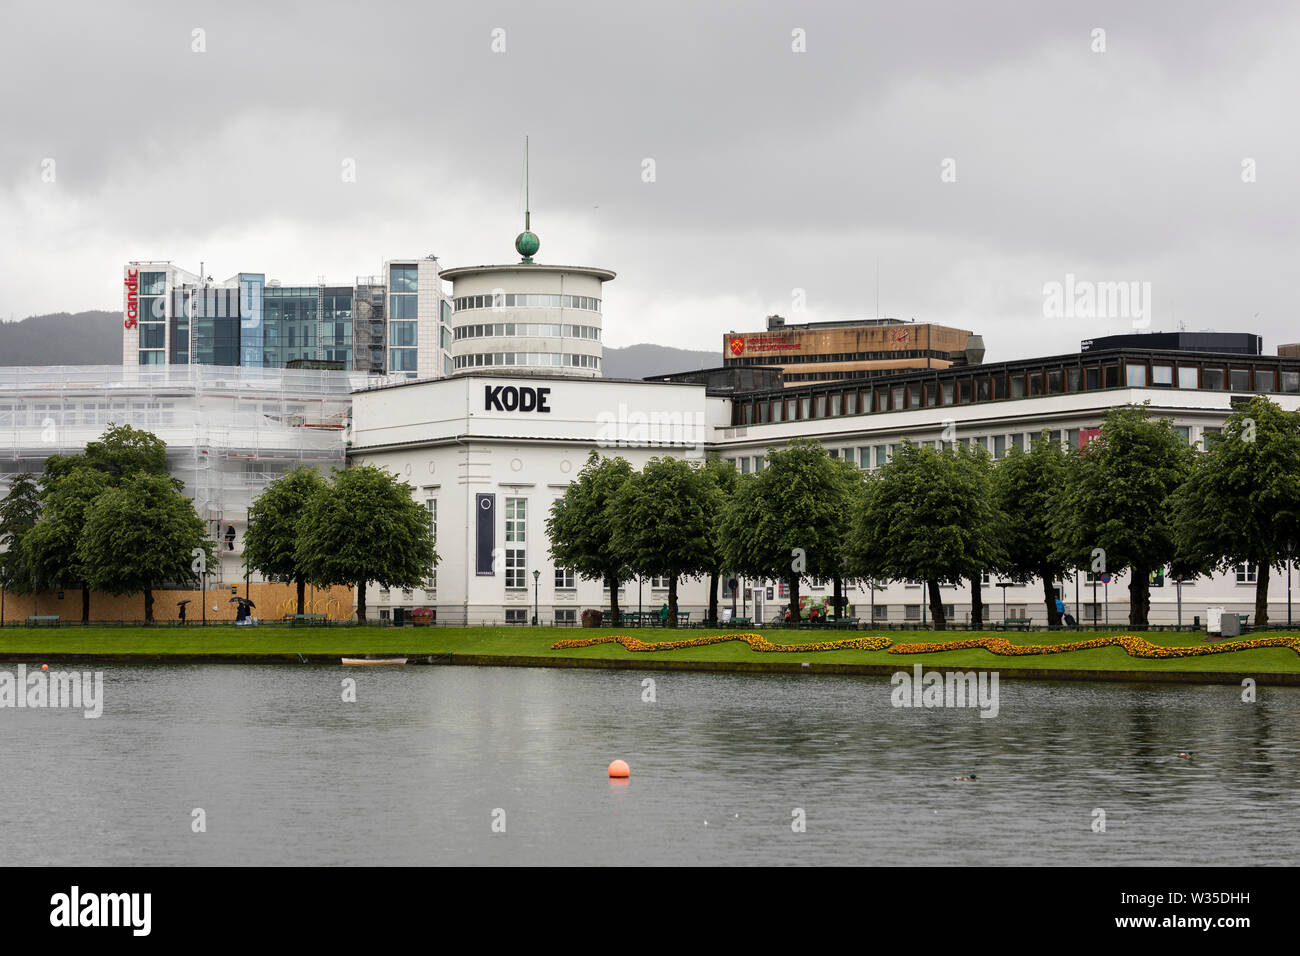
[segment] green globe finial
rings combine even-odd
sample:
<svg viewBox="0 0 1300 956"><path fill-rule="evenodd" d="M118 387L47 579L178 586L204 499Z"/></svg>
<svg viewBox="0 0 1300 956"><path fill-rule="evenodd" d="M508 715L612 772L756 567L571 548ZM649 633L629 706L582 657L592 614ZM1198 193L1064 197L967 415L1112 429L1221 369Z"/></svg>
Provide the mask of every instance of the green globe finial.
<svg viewBox="0 0 1300 956"><path fill-rule="evenodd" d="M540 247L540 240L536 234L527 229L518 235L515 241L516 251L523 257L522 262L532 262L532 258L538 251Z"/></svg>

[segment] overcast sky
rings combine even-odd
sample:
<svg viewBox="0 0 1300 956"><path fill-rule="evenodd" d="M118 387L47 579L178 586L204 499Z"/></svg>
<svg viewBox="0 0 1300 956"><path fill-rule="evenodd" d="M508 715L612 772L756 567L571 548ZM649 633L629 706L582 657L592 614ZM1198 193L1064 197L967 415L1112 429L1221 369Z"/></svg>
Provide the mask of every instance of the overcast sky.
<svg viewBox="0 0 1300 956"><path fill-rule="evenodd" d="M1045 316L1047 282L1150 282L1150 329L1258 330L1269 350L1300 338L1296 322L1300 148L1300 4L1282 2L948 3L413 3L4 2L0 52L0 317L119 306L122 262L161 258L223 278L243 269L294 283L378 273L383 259L437 253L444 267L517 260L511 243L522 226L522 138L531 136L533 229L542 237L538 262L606 266L619 274L605 289L605 342L719 349L723 331L759 329L772 311L798 322L872 317L878 314L954 325L983 333L990 360L1072 351L1083 337L1131 330L1139 318Z"/></svg>

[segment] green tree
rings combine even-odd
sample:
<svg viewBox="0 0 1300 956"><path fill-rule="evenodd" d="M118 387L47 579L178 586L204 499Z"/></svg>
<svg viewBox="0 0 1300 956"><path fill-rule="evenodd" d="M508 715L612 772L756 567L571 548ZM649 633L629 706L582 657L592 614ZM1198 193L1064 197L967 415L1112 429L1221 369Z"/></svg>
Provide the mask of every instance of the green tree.
<svg viewBox="0 0 1300 956"><path fill-rule="evenodd" d="M98 440L88 443L84 453L77 455L50 455L46 462L44 477L48 480L56 480L75 468L88 467L100 472L108 478L110 484L115 487L131 476L138 474L168 475L165 442L152 433L126 425L110 424Z"/></svg>
<svg viewBox="0 0 1300 956"><path fill-rule="evenodd" d="M303 466L291 470L268 485L249 508L247 529L244 542L244 564L266 577L296 582L297 614L304 613L306 580L297 552L301 522L311 499L327 485L324 477L314 469Z"/></svg>
<svg viewBox="0 0 1300 956"><path fill-rule="evenodd" d="M1061 579L1068 566L1057 551L1054 525L1055 501L1065 490L1071 474L1067 450L1045 430L1027 453L1015 445L993 471L992 489L996 506L1005 518L1003 541L1007 556L1006 567L997 569L1011 580L1021 583L1040 578L1049 625L1059 625L1061 621L1056 605L1054 582Z"/></svg>
<svg viewBox="0 0 1300 956"><path fill-rule="evenodd" d="M715 569L717 564L715 521L717 489L701 467L681 459L658 456L649 460L640 472L633 473L614 501L616 537L626 565L639 575L668 577L668 625L675 628L677 620L677 586L679 577L704 575Z"/></svg>
<svg viewBox="0 0 1300 956"><path fill-rule="evenodd" d="M1257 395L1227 418L1222 433L1212 440L1205 455L1199 455L1188 479L1173 497L1177 566L1198 570L1227 569L1243 562L1257 566L1255 621L1259 627L1267 626L1270 567L1279 566L1300 540L1300 413L1286 411L1265 396Z"/></svg>
<svg viewBox="0 0 1300 956"><path fill-rule="evenodd" d="M102 471L80 464L67 470L59 469L42 477L43 517L25 541L27 556L45 587L79 588L82 596L81 620L83 624L89 624L91 587L89 569L82 557L81 543L90 509L102 494L110 488L110 479Z"/></svg>
<svg viewBox="0 0 1300 956"><path fill-rule="evenodd" d="M96 497L86 510L84 525L77 547L77 560L92 588L117 595L144 592L145 622L153 622L153 587L167 583L193 582L199 562L213 560L212 544L206 537L204 524L195 512L192 502L181 494L173 480L165 475L140 473L124 478L119 487L109 489Z"/></svg>
<svg viewBox="0 0 1300 956"><path fill-rule="evenodd" d="M768 449L764 469L754 474L740 475L722 521L721 547L727 569L754 579L778 579L788 583L792 621L800 618L800 580L802 576L832 577L842 571L846 519L849 509L844 470L833 461L818 442L799 438L782 450Z"/></svg>
<svg viewBox="0 0 1300 956"><path fill-rule="evenodd" d="M306 580L317 586L346 585L358 588L357 613L359 622L366 621L366 585L373 580L384 587L414 588L423 584L438 561L427 509L413 499L411 486L395 478L391 473L374 465L360 465L334 470L332 482L323 485L308 501L299 529L295 560Z"/></svg>
<svg viewBox="0 0 1300 956"><path fill-rule="evenodd" d="M1130 405L1109 409L1099 433L1084 450L1071 452L1071 463L1064 491L1053 502L1052 525L1056 543L1054 555L1069 567L1091 567L1096 573L1129 570L1130 625L1139 627L1148 625L1150 575L1174 559L1176 551L1173 497L1191 472L1195 453L1169 419L1152 420L1145 406Z"/></svg>
<svg viewBox="0 0 1300 956"><path fill-rule="evenodd" d="M603 458L593 450L579 475L566 489L564 495L552 504L547 522L550 555L556 566L569 569L583 579L603 581L610 592L612 623L618 625L620 613L618 591L628 572L616 532L617 515L614 506L615 499L634 473L631 465L621 457Z"/></svg>
<svg viewBox="0 0 1300 956"><path fill-rule="evenodd" d="M935 629L947 628L939 585L965 578L978 580L984 570L1001 566L1006 559L1000 540L1002 517L992 500L987 454L982 448L940 450L904 442L868 484L852 533L851 562L863 576L924 580ZM972 596L975 603L983 603L977 589Z"/></svg>
<svg viewBox="0 0 1300 956"><path fill-rule="evenodd" d="M31 562L25 546L25 540L37 524L41 513L40 489L31 473L15 474L5 498L0 501L0 589L11 592L32 593L38 588L38 574Z"/></svg>
<svg viewBox="0 0 1300 956"><path fill-rule="evenodd" d="M710 546L714 562L708 573L709 579L709 603L706 621L711 625L716 625L718 614L718 582L726 559L722 547L723 523L730 500L736 486L738 474L734 464L719 458L710 457L705 461L704 475L710 490L707 506L710 529Z"/></svg>

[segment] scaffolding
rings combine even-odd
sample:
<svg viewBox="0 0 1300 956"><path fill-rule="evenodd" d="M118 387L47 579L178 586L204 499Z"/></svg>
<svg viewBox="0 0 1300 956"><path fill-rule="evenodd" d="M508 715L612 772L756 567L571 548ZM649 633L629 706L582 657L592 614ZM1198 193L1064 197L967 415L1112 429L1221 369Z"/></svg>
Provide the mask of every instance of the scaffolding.
<svg viewBox="0 0 1300 956"><path fill-rule="evenodd" d="M185 491L217 542L222 560L211 571L208 582L241 579L242 537L250 504L272 480L303 464L325 472L344 465L351 412L351 392L368 384L366 374L346 371L190 365L156 366L90 366L0 367L0 495L6 493L15 473L40 474L49 455L79 453L111 424L128 425L154 433L166 443L169 472L184 483ZM236 528L237 548L228 550L223 534L230 525Z"/></svg>

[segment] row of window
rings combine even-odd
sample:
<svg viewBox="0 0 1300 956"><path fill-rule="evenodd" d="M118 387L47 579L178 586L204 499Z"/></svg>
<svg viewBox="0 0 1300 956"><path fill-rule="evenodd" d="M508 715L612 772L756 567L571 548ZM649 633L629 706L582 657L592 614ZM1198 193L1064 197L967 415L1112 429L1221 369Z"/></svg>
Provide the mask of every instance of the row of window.
<svg viewBox="0 0 1300 956"><path fill-rule="evenodd" d="M941 440L924 440L916 443L925 446L931 445L941 451L949 447L978 446L989 452L996 461L1004 458L1014 448L1028 452L1041 438L1041 432L1020 432L1016 433L965 437L949 442ZM864 469L876 469L888 463L901 442L843 448L826 448L831 458L840 457ZM1079 448L1086 431L1078 428L1047 430L1051 439L1059 441L1069 448ZM742 473L759 472L765 465L765 455L724 457ZM1221 427L1203 426L1199 440L1195 444L1198 449L1205 450L1208 435L1221 433ZM1175 430L1188 444L1193 444L1191 426L1175 426Z"/></svg>
<svg viewBox="0 0 1300 956"><path fill-rule="evenodd" d="M563 308L580 309L597 312L601 311L601 299L583 296L541 294L510 294L498 292L493 294L456 297L453 301L455 310L518 308Z"/></svg>
<svg viewBox="0 0 1300 956"><path fill-rule="evenodd" d="M982 371L957 376L859 386L816 394L758 398L733 404L733 424L746 425L977 403L1127 387L1196 389L1222 391L1300 394L1300 371L1281 367L1203 361L1160 360L1143 358L1022 371Z"/></svg>
<svg viewBox="0 0 1300 956"><path fill-rule="evenodd" d="M599 340L601 329L597 327L567 324L529 323L495 323L467 325L454 329L455 340L479 337L522 336L545 337L569 337Z"/></svg>
<svg viewBox="0 0 1300 956"><path fill-rule="evenodd" d="M464 355L455 357L455 369L490 366L528 366L569 367L599 369L599 358L590 355L570 353L540 353L507 352Z"/></svg>

